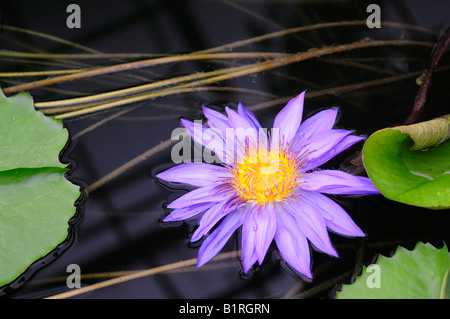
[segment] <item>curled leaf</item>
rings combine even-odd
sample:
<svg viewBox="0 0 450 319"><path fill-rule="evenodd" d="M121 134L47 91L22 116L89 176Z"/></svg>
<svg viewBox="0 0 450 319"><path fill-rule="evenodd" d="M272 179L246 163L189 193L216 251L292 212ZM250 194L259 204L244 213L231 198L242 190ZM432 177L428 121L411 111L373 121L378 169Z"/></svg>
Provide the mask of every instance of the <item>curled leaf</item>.
<svg viewBox="0 0 450 319"><path fill-rule="evenodd" d="M377 131L370 136L363 147L363 162L368 175L374 184L384 196L390 199L411 205L435 209L444 209L450 207L450 149L449 132L450 114L430 121L410 125L384 129Z"/></svg>
<svg viewBox="0 0 450 319"><path fill-rule="evenodd" d="M450 114L437 118L432 120L415 124L403 126L394 127L393 129L399 130L403 133L408 135L414 142L413 146L410 149L414 151L436 146L448 140L450 136Z"/></svg>

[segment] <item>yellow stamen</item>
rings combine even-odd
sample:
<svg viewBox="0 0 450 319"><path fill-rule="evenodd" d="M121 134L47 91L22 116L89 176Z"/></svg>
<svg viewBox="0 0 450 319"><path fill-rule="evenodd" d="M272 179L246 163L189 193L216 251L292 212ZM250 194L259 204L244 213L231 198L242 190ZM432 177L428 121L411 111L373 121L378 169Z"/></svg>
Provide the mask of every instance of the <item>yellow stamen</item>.
<svg viewBox="0 0 450 319"><path fill-rule="evenodd" d="M294 195L295 191L298 187L297 181L301 174L300 170L301 164L297 157L289 152L279 151L266 151L259 150L250 154L247 153L243 160L231 168L233 175L232 184L239 197L246 202L253 202L259 204L263 204L271 202L283 202Z"/></svg>

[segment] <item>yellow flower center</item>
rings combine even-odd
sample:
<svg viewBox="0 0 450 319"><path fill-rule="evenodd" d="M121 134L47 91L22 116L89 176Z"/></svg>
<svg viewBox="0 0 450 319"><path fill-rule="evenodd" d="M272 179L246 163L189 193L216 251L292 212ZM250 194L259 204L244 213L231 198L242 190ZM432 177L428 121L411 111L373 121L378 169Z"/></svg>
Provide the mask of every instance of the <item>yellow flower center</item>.
<svg viewBox="0 0 450 319"><path fill-rule="evenodd" d="M262 151L260 150L251 155L246 155L243 161L236 163L231 170L233 174L232 184L239 197L246 202L252 202L262 204L273 202L282 202L292 196L298 187L297 181L300 175L300 163L298 159L290 153L286 153L282 151Z"/></svg>

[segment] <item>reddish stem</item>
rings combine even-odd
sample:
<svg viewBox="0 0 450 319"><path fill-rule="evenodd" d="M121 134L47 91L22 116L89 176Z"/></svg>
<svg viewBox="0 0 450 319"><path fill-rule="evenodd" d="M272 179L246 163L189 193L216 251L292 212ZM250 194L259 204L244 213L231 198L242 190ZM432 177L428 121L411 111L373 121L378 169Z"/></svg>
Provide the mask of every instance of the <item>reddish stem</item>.
<svg viewBox="0 0 450 319"><path fill-rule="evenodd" d="M438 64L442 56L450 43L450 30L447 30L433 49L430 61L428 66L423 77L423 81L416 97L414 106L412 112L406 120L404 125L409 125L414 123L419 117L422 111L424 105L426 101L427 93L431 83L431 79L432 75Z"/></svg>

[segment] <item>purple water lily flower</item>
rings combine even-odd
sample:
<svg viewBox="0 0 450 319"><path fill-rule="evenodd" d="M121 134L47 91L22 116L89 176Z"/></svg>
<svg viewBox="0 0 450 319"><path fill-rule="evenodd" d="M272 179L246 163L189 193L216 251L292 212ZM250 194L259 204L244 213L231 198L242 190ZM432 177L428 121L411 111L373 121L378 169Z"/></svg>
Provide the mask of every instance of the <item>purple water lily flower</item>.
<svg viewBox="0 0 450 319"><path fill-rule="evenodd" d="M191 242L197 241L207 235L199 250L197 267L202 266L219 252L238 228L242 228L242 260L245 273L257 262L262 263L270 245L274 240L281 255L288 264L300 273L311 278L309 242L319 250L332 256L338 256L330 241L328 230L346 236L356 237L365 235L339 205L324 194L378 194L379 192L368 178L353 175L337 170L313 170L363 138L353 135L351 131L333 129L337 113L336 109L324 110L302 122L303 104L305 91L288 102L275 118L271 135L265 132L252 112L239 103L237 112L227 107L226 115L208 108L203 108L209 128L186 120L181 120L184 126L197 143L214 150L222 164L186 163L173 167L157 175L162 180L187 184L198 187L170 203L167 208L174 209L163 221L176 221L198 216L198 227L192 235ZM246 135L239 134L232 140L224 135L231 130L245 130ZM205 140L198 132L205 132L209 129L213 130L214 139ZM219 223L212 233L207 234Z"/></svg>

